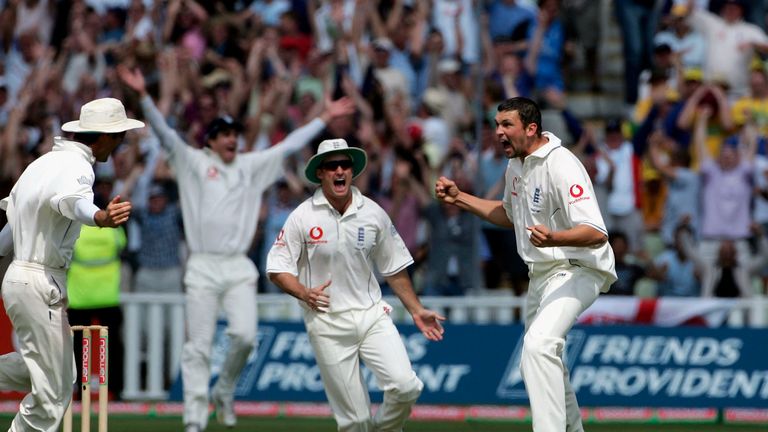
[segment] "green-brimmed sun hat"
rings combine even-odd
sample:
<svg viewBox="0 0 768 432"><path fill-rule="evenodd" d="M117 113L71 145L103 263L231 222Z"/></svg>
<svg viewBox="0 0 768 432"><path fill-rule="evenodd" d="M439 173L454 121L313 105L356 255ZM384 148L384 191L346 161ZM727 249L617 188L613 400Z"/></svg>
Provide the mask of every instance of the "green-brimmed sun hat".
<svg viewBox="0 0 768 432"><path fill-rule="evenodd" d="M326 157L337 154L343 154L349 156L353 164L353 179L360 175L365 169L367 164L367 155L365 151L359 148L353 147L349 147L345 139L329 139L321 142L318 147L317 154L310 158L305 167L305 176L311 183L320 184L320 180L317 176L317 170L325 159Z"/></svg>

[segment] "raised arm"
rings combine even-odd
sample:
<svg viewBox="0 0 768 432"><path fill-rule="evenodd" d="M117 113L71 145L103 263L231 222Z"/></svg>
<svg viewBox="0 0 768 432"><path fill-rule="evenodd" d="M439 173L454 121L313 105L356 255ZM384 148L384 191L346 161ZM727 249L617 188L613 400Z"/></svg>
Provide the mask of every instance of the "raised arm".
<svg viewBox="0 0 768 432"><path fill-rule="evenodd" d="M724 90L719 86L713 85L710 90L712 94L717 102L718 109L717 111L718 119L722 128L727 131L731 131L734 126L732 115L732 107Z"/></svg>
<svg viewBox="0 0 768 432"><path fill-rule="evenodd" d="M428 21L430 2L426 1L419 2L416 2L413 14L414 23L409 36L409 45L412 59L421 59L423 55L426 42L429 37L427 30L428 28Z"/></svg>
<svg viewBox="0 0 768 432"><path fill-rule="evenodd" d="M356 3L355 15L361 18L356 19L356 23L365 23L368 27L368 29L371 33L373 38L386 37L387 35L387 30L386 26L378 12L376 5L368 1Z"/></svg>
<svg viewBox="0 0 768 432"><path fill-rule="evenodd" d="M751 121L745 124L742 131L742 140L744 145L739 147L740 153L742 160L750 162L750 163L754 161L757 151L759 135L758 127Z"/></svg>
<svg viewBox="0 0 768 432"><path fill-rule="evenodd" d="M649 155L652 166L667 178L672 179L676 178L677 173L677 169L663 160L661 147L665 138L662 131L657 131L649 136Z"/></svg>
<svg viewBox="0 0 768 432"><path fill-rule="evenodd" d="M453 17L453 22L455 35L456 51L456 55L458 59L462 59L462 54L464 51L465 37L462 31L461 23L461 19L462 13L464 13L463 9L460 5L456 11Z"/></svg>
<svg viewBox="0 0 768 432"><path fill-rule="evenodd" d="M278 144L265 151L282 151L286 155L292 154L300 150L332 120L338 117L352 114L354 111L354 103L348 98L344 97L335 101L326 98L324 111L317 118L306 125L292 132L282 141Z"/></svg>
<svg viewBox="0 0 768 432"><path fill-rule="evenodd" d="M540 10L536 27L536 28L532 36L528 53L524 61L524 65L527 71L530 75L535 76L537 72L538 60L542 44L543 38L548 26L551 24L552 18L548 12L544 10Z"/></svg>
<svg viewBox="0 0 768 432"><path fill-rule="evenodd" d="M157 62L159 73L159 86L160 94L157 106L163 116L167 116L171 111L174 99L179 89L179 69L177 53L173 50L167 50L160 54Z"/></svg>
<svg viewBox="0 0 768 432"><path fill-rule="evenodd" d="M182 5L182 0L170 0L166 9L165 13L165 17L162 34L163 36L163 41L167 43L170 42L171 36L178 16Z"/></svg>
<svg viewBox="0 0 768 432"><path fill-rule="evenodd" d="M692 127L698 107L702 99L708 92L709 85L702 85L696 89L686 102L676 122L677 127L684 130L688 130Z"/></svg>
<svg viewBox="0 0 768 432"><path fill-rule="evenodd" d="M713 111L708 107L701 107L697 112L692 139L693 139L694 146L698 160L701 161L712 159L712 157L709 152L706 145L707 131L707 126Z"/></svg>
<svg viewBox="0 0 768 432"><path fill-rule="evenodd" d="M31 85L28 83L22 89L19 94L18 100L9 113L7 122L2 133L2 142L0 142L0 174L14 180L21 174L23 165L18 146L18 139L23 121L27 117L27 113L33 98Z"/></svg>
<svg viewBox="0 0 768 432"><path fill-rule="evenodd" d="M117 72L122 81L129 87L139 94L142 108L146 119L159 139L161 146L170 154L174 154L180 149L188 147L175 130L168 125L164 117L146 91L146 84L142 73L137 69L131 70L123 64L117 66Z"/></svg>
<svg viewBox="0 0 768 432"><path fill-rule="evenodd" d="M504 227L513 228L513 223L509 219L503 206L503 202L499 200L489 200L483 199L459 190L455 182L445 177L440 177L437 181L435 188L436 195L439 200L446 203L455 205L462 209L470 212L494 224Z"/></svg>

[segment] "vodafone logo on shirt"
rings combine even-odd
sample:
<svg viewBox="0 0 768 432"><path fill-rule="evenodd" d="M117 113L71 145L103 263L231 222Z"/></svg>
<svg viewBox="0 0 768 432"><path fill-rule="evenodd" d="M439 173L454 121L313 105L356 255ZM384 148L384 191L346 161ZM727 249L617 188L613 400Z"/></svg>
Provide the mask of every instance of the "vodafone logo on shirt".
<svg viewBox="0 0 768 432"><path fill-rule="evenodd" d="M316 240L321 239L323 235L323 231L322 228L316 226L316 227L311 228L309 232L309 235L311 239Z"/></svg>
<svg viewBox="0 0 768 432"><path fill-rule="evenodd" d="M214 166L212 166L207 169L207 173L206 174L209 179L216 179L219 177L219 173L218 169Z"/></svg>
<svg viewBox="0 0 768 432"><path fill-rule="evenodd" d="M574 204L580 201L590 199L590 196L584 196L584 189L581 185L577 184L570 185L569 192L570 196L574 200L569 201L569 205Z"/></svg>
<svg viewBox="0 0 768 432"><path fill-rule="evenodd" d="M316 244L327 243L327 241L323 239L324 232L322 228L318 226L310 228L309 233L310 240L306 243L311 244Z"/></svg>

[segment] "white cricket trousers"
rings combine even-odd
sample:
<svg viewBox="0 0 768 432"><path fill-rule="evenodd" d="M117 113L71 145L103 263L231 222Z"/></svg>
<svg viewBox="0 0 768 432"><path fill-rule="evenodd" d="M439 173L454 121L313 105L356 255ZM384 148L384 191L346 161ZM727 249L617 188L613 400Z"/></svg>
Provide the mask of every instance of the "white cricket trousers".
<svg viewBox="0 0 768 432"><path fill-rule="evenodd" d="M229 346L214 391L224 399L233 400L237 380L256 342L257 325L256 284L258 273L252 261L245 255L229 256L193 254L188 261L184 282L186 287L186 317L187 339L183 348L181 363L184 400L183 424L195 423L205 430L209 415L209 383L211 376L210 358L219 311L223 309L227 322L226 333L229 339Z"/></svg>
<svg viewBox="0 0 768 432"><path fill-rule="evenodd" d="M530 281L526 302L526 326L521 361L521 371L531 405L534 432L583 432L583 428L577 400L569 380L569 372L563 362L563 352L566 335L575 323L578 316L596 300L602 287L606 282L606 276L595 270L571 264L566 261L548 265L535 264L531 266Z"/></svg>
<svg viewBox="0 0 768 432"><path fill-rule="evenodd" d="M329 402L340 432L401 431L423 387L422 383L413 370L404 345L398 331L387 312L391 307L383 300L366 310L353 310L335 313L320 313L305 310L305 323L309 339L314 351ZM367 385L361 374L360 359L371 370L384 393L383 402L372 419Z"/></svg>
<svg viewBox="0 0 768 432"><path fill-rule="evenodd" d="M71 399L76 378L73 345L66 310L66 270L48 268L38 264L13 261L6 272L2 286L2 296L5 308L18 339L18 351L0 356L0 389L30 392L22 399L18 412L9 428L11 432L44 431L53 432L57 430L65 410Z"/></svg>

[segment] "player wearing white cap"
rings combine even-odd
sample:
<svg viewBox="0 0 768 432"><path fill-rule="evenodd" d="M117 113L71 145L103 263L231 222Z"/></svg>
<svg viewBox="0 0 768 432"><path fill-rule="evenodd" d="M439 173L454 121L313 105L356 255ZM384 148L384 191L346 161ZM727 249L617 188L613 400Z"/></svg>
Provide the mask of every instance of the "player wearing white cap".
<svg viewBox="0 0 768 432"><path fill-rule="evenodd" d="M320 185L312 197L303 202L290 215L268 255L267 271L274 284L301 301L306 329L313 348L328 399L340 431L400 431L424 386L412 368L403 343L389 315L391 307L384 301L373 270L374 265L386 279L425 337L434 341L442 340L444 317L424 308L414 292L406 269L414 261L386 212L350 183L366 168L367 156L363 149L349 147L343 138L320 142L317 154L308 161L305 172L308 181ZM360 372L360 358L372 372L384 393L384 401L371 419L369 396Z"/></svg>
<svg viewBox="0 0 768 432"><path fill-rule="evenodd" d="M118 72L125 83L141 95L141 105L148 122L159 138L178 181L186 241L191 254L187 263L184 281L186 288L186 320L187 338L182 355L182 375L184 391L184 408L183 421L188 432L202 431L207 427L209 402L208 389L211 373L210 356L220 307L225 312L228 324L229 347L217 381L211 393L219 422L232 428L236 423L233 402L236 382L256 342L257 317L256 296L257 269L246 254L252 242L257 226L262 194L283 175L283 159L304 147L333 118L354 113L354 104L346 98L328 103L320 116L290 134L281 142L263 151L237 154L237 137L240 125L227 117L213 120L206 133L207 149L196 149L186 144L166 122L147 93L143 76L138 70L132 71L120 65Z"/></svg>
<svg viewBox="0 0 768 432"><path fill-rule="evenodd" d="M541 114L537 105L529 99L518 97L507 100L498 106L496 134L509 161L505 176L506 183L503 201L482 199L459 190L454 181L441 176L436 183L436 195L439 200L456 205L498 225L515 229L518 252L529 268L530 282L527 297L526 327L521 362L521 369L531 405L534 432L583 432L579 408L562 359L566 335L580 314L595 301L601 291L605 292L616 279L614 257L591 182L582 164L553 134L541 131Z"/></svg>
<svg viewBox="0 0 768 432"><path fill-rule="evenodd" d="M75 377L73 348L67 316L66 270L71 262L73 248L82 224L104 227L115 227L128 221L132 205L116 197L102 211L93 204L94 162L105 162L114 149L122 142L127 130L143 127L143 122L127 118L122 102L111 97L92 101L82 106L79 119L62 125L62 131L75 133L72 140L55 136L53 149L30 164L18 179L9 196L0 201L0 208L6 211L8 222L0 233L0 257L13 252L13 259L2 282L3 302L18 339L18 351L0 356L0 389L27 392L10 427L9 431L56 431L70 400Z"/></svg>

